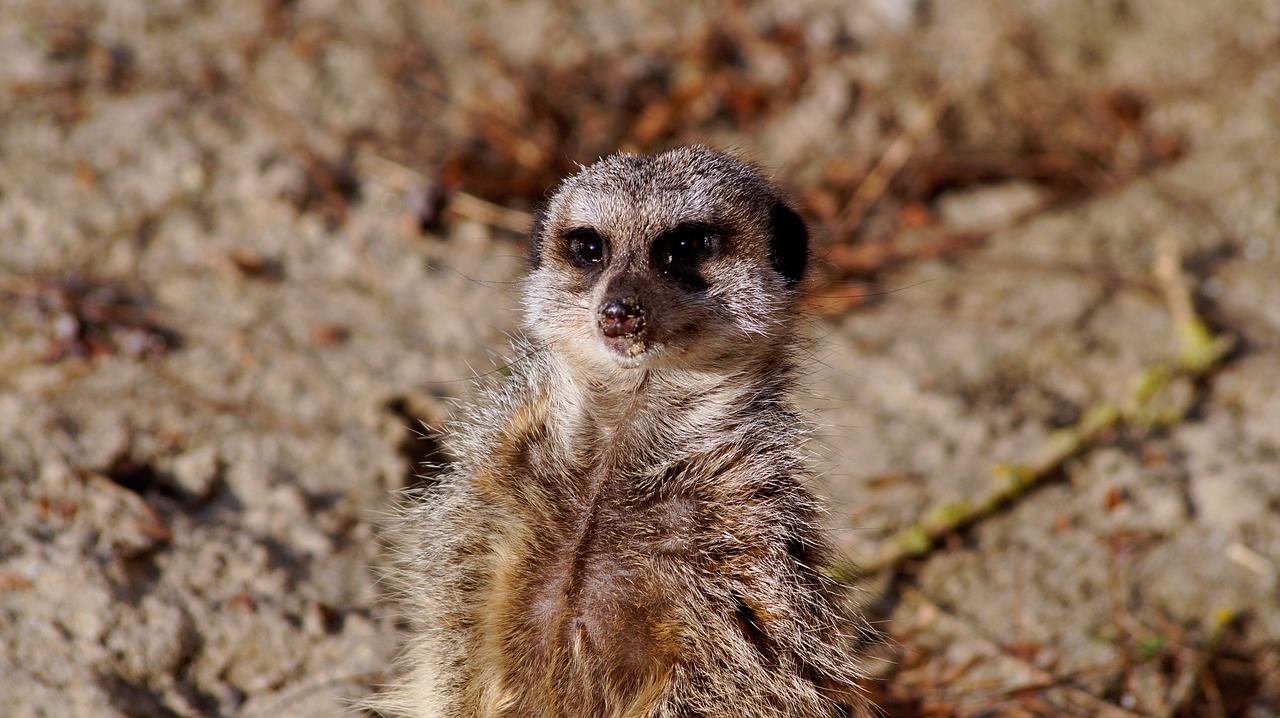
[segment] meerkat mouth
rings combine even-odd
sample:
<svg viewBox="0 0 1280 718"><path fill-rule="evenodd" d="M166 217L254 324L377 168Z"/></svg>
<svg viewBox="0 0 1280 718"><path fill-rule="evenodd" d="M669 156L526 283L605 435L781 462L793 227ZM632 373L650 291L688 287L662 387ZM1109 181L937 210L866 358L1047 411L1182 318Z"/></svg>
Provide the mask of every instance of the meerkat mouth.
<svg viewBox="0 0 1280 718"><path fill-rule="evenodd" d="M621 357L630 358L637 358L644 354L648 353L651 348L651 344L644 339L636 337L625 337L615 340L606 340L605 345L615 354Z"/></svg>

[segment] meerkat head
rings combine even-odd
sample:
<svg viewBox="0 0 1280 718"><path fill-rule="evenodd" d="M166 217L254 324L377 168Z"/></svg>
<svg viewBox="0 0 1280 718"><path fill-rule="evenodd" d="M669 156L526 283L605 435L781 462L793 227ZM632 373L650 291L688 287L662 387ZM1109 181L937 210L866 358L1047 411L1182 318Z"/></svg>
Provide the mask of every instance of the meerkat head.
<svg viewBox="0 0 1280 718"><path fill-rule="evenodd" d="M727 155L701 147L687 147L648 157L619 154L600 161L565 181L536 220L532 233L531 272L526 284L527 302L526 331L558 350L606 370L672 366L727 371L790 340L795 287L804 274L808 256L807 227L784 195L755 169Z"/></svg>

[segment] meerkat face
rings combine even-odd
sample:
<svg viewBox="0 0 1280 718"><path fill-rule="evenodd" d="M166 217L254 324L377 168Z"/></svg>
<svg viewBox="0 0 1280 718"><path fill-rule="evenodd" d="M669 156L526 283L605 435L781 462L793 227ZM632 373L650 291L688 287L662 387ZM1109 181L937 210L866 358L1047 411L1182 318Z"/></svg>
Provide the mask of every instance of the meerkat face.
<svg viewBox="0 0 1280 718"><path fill-rule="evenodd" d="M688 147L650 157L616 155L601 161L565 181L534 225L531 252L532 271L526 285L527 303L526 330L562 352L603 367L627 369L675 366L724 371L791 338L795 284L802 278L807 260L808 230L783 195L754 169L729 156L701 147Z"/></svg>

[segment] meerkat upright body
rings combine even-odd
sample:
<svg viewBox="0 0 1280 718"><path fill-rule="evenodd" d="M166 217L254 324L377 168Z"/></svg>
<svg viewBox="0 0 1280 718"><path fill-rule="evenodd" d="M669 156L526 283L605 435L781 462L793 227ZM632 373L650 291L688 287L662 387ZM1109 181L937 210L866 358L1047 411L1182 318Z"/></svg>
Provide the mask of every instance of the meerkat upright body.
<svg viewBox="0 0 1280 718"><path fill-rule="evenodd" d="M564 182L536 223L525 295L527 344L520 345L512 376L488 392L454 436L455 465L410 511L406 571L418 629L406 650L406 676L380 704L388 713L426 717L816 717L860 715L865 707L854 684L860 674L851 649L863 626L849 615L843 591L821 573L827 556L816 502L804 488L806 427L786 397L793 386L794 291L807 263L807 233L803 222L777 189L741 161L703 148L686 148L650 157L611 156Z"/></svg>

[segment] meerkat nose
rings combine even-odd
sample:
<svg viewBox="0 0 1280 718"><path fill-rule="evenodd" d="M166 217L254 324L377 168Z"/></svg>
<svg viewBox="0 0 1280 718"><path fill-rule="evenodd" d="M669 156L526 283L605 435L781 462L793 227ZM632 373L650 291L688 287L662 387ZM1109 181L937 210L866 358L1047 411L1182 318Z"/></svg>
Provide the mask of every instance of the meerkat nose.
<svg viewBox="0 0 1280 718"><path fill-rule="evenodd" d="M638 297L628 297L624 299L615 298L607 301L601 306L599 322L602 331L606 337L613 338L638 334L644 328L644 312Z"/></svg>

